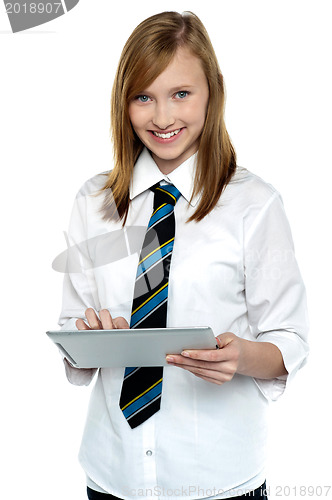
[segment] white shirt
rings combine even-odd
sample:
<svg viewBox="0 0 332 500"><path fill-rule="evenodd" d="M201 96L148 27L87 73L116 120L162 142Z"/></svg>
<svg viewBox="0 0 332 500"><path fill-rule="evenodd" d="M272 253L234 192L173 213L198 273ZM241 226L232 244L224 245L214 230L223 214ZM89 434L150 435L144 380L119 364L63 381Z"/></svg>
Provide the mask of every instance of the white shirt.
<svg viewBox="0 0 332 500"><path fill-rule="evenodd" d="M174 495L178 498L228 498L237 494L237 488L256 489L264 480L265 451L267 434L266 413L269 400L276 400L283 392L287 383L305 362L308 351L306 340L308 328L305 291L294 254L291 234L280 196L273 187L240 166L222 195L218 206L200 222L185 223L197 205L199 197L194 198L190 204L195 166L195 154L166 177L161 172L145 148L135 166L130 191L131 204L125 228L147 226L152 210L154 195L148 188L159 181L171 182L183 193L175 207L176 233L169 280L168 313L167 326L211 326L216 335L229 331L247 340L271 342L280 349L289 375L271 380L259 380L236 374L232 380L220 386L205 381L182 369L169 366L164 369L161 410L136 429L130 428L119 407L124 368L101 369L92 393L79 458L88 478L89 487L129 500L137 496L162 500ZM78 194L74 208L68 236L71 245L88 241L81 253L82 272L65 275L62 313L59 322L63 329L73 329L77 318L84 318L86 307L108 308L113 317L124 316L129 323L140 244L144 237L144 231L134 250L131 242L125 236L126 247L107 245L107 235L115 231L123 235L122 222L104 222L99 212L103 196L95 194L105 182L105 174L100 174L86 182ZM96 370L79 370L65 363L68 380L77 385L90 384Z"/></svg>

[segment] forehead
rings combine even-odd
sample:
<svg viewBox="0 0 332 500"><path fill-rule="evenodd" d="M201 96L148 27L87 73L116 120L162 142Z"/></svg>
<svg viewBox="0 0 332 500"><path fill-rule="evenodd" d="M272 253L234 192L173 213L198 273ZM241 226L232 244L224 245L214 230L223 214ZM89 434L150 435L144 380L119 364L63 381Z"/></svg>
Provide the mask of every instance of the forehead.
<svg viewBox="0 0 332 500"><path fill-rule="evenodd" d="M178 48L173 58L169 64L145 90L155 91L161 89L173 88L184 85L198 87L196 86L206 85L207 81L200 58L196 56L187 48Z"/></svg>

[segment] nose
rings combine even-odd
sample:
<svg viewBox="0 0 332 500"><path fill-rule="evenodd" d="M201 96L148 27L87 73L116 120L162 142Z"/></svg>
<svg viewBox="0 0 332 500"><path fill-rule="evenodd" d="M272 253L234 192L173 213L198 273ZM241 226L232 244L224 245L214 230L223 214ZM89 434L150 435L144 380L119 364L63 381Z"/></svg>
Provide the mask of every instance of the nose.
<svg viewBox="0 0 332 500"><path fill-rule="evenodd" d="M171 126L176 122L173 116L172 107L171 103L165 102L160 102L155 104L154 115L152 120L154 125L160 129L164 130Z"/></svg>

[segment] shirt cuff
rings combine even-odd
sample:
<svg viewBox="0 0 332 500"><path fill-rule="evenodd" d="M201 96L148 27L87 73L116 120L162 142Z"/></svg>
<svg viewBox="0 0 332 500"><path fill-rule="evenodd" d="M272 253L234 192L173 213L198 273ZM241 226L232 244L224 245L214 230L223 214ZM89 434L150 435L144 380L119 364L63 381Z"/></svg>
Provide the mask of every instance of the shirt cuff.
<svg viewBox="0 0 332 500"><path fill-rule="evenodd" d="M293 379L297 372L301 368L306 364L309 351L308 343L300 337L297 333L289 330L280 330L275 332L266 332L260 336L257 340L261 342L268 342L277 346L281 352L284 364L288 374L272 379L262 379L254 378L255 382L262 393L268 400L273 401L278 400Z"/></svg>

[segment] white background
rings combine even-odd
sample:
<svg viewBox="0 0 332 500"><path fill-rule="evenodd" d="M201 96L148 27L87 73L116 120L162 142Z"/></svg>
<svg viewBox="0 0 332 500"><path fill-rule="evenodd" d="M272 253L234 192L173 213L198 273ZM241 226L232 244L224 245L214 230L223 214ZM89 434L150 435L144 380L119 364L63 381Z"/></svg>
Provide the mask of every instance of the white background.
<svg viewBox="0 0 332 500"><path fill-rule="evenodd" d="M72 11L50 23L13 35L2 2L0 8L0 44L1 66L0 94L1 160L1 395L1 499L85 499L85 477L76 459L91 388L75 388L66 381L60 357L44 332L56 327L61 305L62 276L51 269L52 259L65 248L64 236L75 193L86 179L111 167L112 156L109 135L109 101L115 69L124 43L136 25L148 16L163 10L192 10L202 19L212 39L226 83L227 93L226 122L238 155L238 163L272 183L281 192L292 228L297 256L307 288L311 326L311 359L281 400L271 406L271 424L267 478L271 491L270 500L286 496L290 498L311 498L309 486L320 487L313 498L327 495L324 486L332 486L331 459L331 381L330 377L331 341L331 199L331 88L331 2L322 0L204 0L126 3L107 0L82 0ZM332 487L327 496L332 499Z"/></svg>

